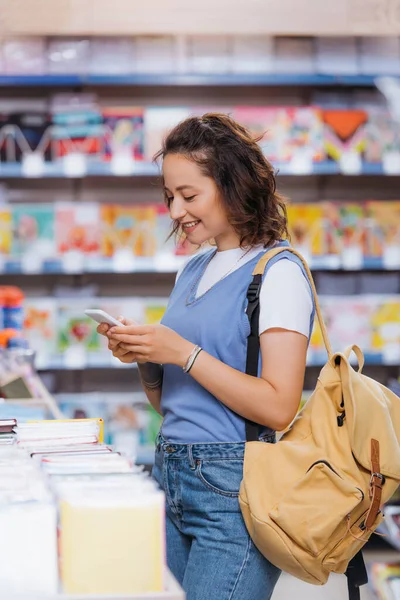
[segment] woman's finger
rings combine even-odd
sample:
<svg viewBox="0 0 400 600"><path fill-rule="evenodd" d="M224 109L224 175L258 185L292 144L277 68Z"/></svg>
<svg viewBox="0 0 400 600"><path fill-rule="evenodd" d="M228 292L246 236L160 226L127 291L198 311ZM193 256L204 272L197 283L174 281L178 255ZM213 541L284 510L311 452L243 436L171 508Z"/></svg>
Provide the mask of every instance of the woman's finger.
<svg viewBox="0 0 400 600"><path fill-rule="evenodd" d="M119 342L115 340L109 339L108 343L108 347L111 351L112 350L116 348L120 345L120 342Z"/></svg>
<svg viewBox="0 0 400 600"><path fill-rule="evenodd" d="M130 364L136 362L137 362L135 355L132 353L129 352L122 356L117 356L118 360L123 363Z"/></svg>
<svg viewBox="0 0 400 600"><path fill-rule="evenodd" d="M133 344L120 343L119 345L121 349L125 350L126 351L133 352L135 355L144 357L148 355L148 350L146 349L142 346L133 345Z"/></svg>
<svg viewBox="0 0 400 600"><path fill-rule="evenodd" d="M148 325L125 325L127 326L119 327L115 326L111 327L109 332L113 337L117 335L129 335L142 336L147 334L152 331L153 327Z"/></svg>
<svg viewBox="0 0 400 600"><path fill-rule="evenodd" d="M100 323L102 324L99 324L96 330L97 332L98 333L102 335L106 335L110 327L109 325L105 323Z"/></svg>
<svg viewBox="0 0 400 600"><path fill-rule="evenodd" d="M108 338L114 340L120 343L124 343L132 345L137 345L137 346L145 344L148 341L146 336L142 335L135 335L127 333L123 334L115 334L108 332Z"/></svg>
<svg viewBox="0 0 400 600"><path fill-rule="evenodd" d="M113 350L112 351L113 355L118 358L121 356L123 356L131 352L129 349L123 349L119 347L118 347Z"/></svg>

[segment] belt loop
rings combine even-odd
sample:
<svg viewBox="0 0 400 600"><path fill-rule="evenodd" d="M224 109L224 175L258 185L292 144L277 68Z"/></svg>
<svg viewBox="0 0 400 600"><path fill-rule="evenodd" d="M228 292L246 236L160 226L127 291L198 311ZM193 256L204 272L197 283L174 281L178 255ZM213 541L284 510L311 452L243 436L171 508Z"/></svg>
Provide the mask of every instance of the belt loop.
<svg viewBox="0 0 400 600"><path fill-rule="evenodd" d="M196 463L193 457L193 445L188 445L188 455L190 468L191 470L195 470L196 466Z"/></svg>

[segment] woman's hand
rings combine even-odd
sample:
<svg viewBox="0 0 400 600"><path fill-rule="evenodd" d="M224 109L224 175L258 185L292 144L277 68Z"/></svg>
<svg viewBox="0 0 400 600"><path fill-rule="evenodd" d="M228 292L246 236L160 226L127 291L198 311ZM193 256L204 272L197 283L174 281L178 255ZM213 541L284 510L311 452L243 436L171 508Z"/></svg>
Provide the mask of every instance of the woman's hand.
<svg viewBox="0 0 400 600"><path fill-rule="evenodd" d="M110 339L107 334L111 327L105 323L101 323L97 328L97 333L98 333L108 338L108 347L112 352L113 356L115 357L123 363L130 364L137 362L134 353L131 352L120 347L120 343L118 341ZM120 317L118 319L123 325L128 326L134 325L136 323L134 321Z"/></svg>
<svg viewBox="0 0 400 600"><path fill-rule="evenodd" d="M140 363L149 362L160 364L174 364L183 367L193 349L194 345L169 328L162 325L143 325L131 324L125 327L112 327L107 330L106 334L113 345L118 344L118 352L127 352L121 357L134 356L136 361Z"/></svg>

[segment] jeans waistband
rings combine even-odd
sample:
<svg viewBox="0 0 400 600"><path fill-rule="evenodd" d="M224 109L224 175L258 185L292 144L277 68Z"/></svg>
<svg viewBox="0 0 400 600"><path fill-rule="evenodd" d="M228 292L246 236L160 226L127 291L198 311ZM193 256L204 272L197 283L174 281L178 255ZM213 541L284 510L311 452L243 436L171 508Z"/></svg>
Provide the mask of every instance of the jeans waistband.
<svg viewBox="0 0 400 600"><path fill-rule="evenodd" d="M236 458L240 459L244 458L245 446L245 442L229 442L182 444L169 442L159 433L156 440L156 445L157 451L162 451L165 455L175 459L187 458L191 459L222 458Z"/></svg>

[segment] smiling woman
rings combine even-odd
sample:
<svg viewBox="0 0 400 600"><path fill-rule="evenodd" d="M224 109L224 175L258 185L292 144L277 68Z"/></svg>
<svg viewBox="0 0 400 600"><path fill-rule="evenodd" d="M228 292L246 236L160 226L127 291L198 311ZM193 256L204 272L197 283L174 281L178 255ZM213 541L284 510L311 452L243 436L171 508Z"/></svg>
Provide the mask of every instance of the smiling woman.
<svg viewBox="0 0 400 600"><path fill-rule="evenodd" d="M248 534L239 508L238 493L242 477L247 421L259 424L259 441L273 443L276 430L284 429L295 416L302 392L307 349L314 313L309 283L301 262L289 252L282 253L269 263L260 291L259 331L261 356L257 378L246 374L247 339L250 329L246 312L248 287L257 262L271 247L288 246L284 201L276 191L274 171L250 133L226 115L209 114L187 119L169 133L157 158L163 158L163 190L172 221L172 231L184 236L198 248L213 240L215 247L194 254L178 275L161 325L144 326L125 320L125 327L100 326L99 331L108 335L110 350L124 363L138 362L144 389L150 402L164 417L157 444L153 476L166 492L167 559L169 567L185 589L187 600L269 600L280 572L259 553Z"/></svg>
<svg viewBox="0 0 400 600"><path fill-rule="evenodd" d="M204 175L195 162L180 154L169 154L165 157L163 165L165 192L166 201L177 232L181 230L192 244L200 246L212 238L221 250L238 247L238 236L230 226L227 214L215 182L211 177ZM191 181L191 184L180 184L180 181Z"/></svg>
<svg viewBox="0 0 400 600"><path fill-rule="evenodd" d="M209 209L213 212L207 220L219 234L219 230L226 232L228 222L240 246L261 244L265 247L287 235L285 202L277 192L273 167L267 160L257 142L246 129L225 115L209 113L203 116L189 118L174 129L165 140L164 146L156 156L155 160L162 157L165 200L169 207L176 203L177 196L190 203L201 195L203 214ZM178 206L178 210L171 208L171 216L174 220L174 232L190 233L182 225L182 206ZM215 234L203 239L202 243L215 236ZM188 210L188 217L193 213ZM185 222L189 221L184 214ZM213 216L219 220L214 222Z"/></svg>

